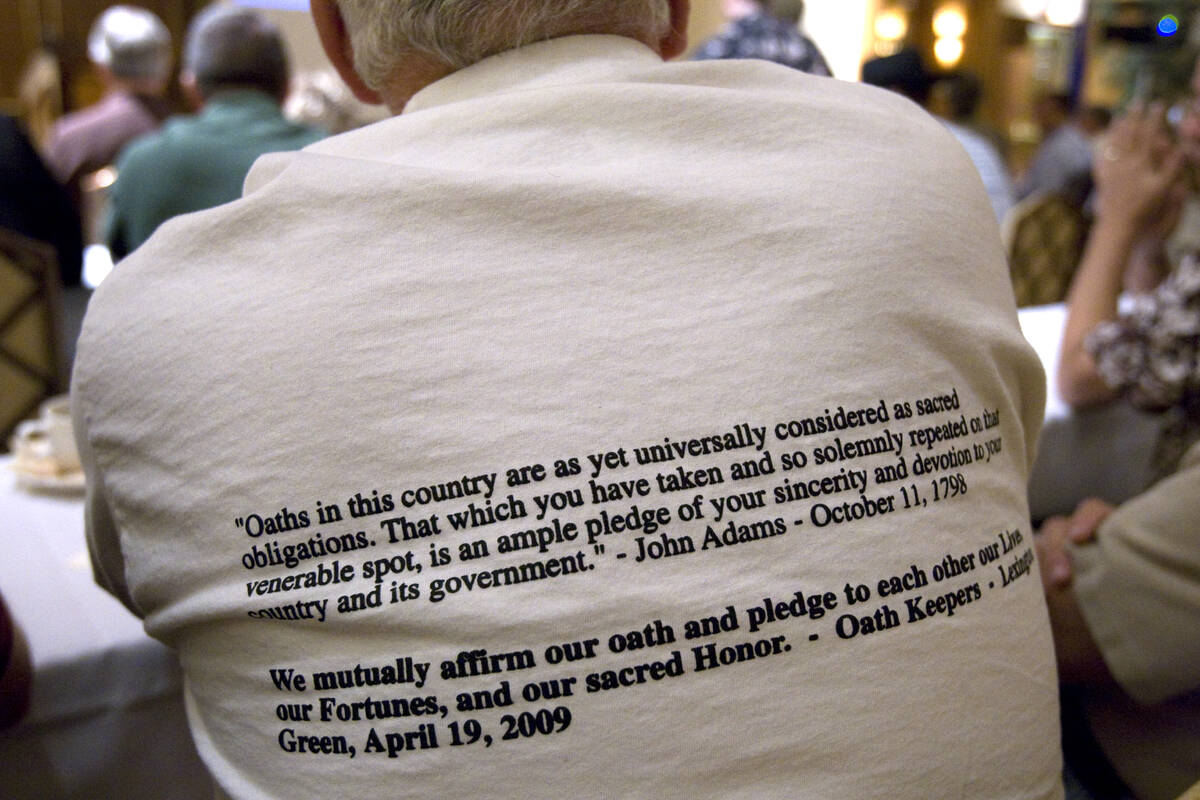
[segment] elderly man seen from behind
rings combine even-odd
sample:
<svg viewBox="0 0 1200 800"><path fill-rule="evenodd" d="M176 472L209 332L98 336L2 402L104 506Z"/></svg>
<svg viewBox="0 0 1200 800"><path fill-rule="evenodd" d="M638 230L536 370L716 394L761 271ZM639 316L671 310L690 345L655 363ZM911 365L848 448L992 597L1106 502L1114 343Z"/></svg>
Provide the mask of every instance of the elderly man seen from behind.
<svg viewBox="0 0 1200 800"><path fill-rule="evenodd" d="M395 118L256 163L241 201L172 221L122 264L93 298L76 373L75 416L89 479L89 532L98 578L181 654L197 747L230 797L795 798L1060 798L1057 697L1049 626L1033 553L1024 490L1045 394L1040 365L1019 331L995 221L971 163L941 125L898 96L757 61L664 63L684 50L687 0L313 0L324 49L360 98L388 104Z"/></svg>
<svg viewBox="0 0 1200 800"><path fill-rule="evenodd" d="M112 208L106 232L113 254L119 258L143 243L163 221L180 214L208 208L239 198L246 175L254 161L265 152L298 149L323 137L320 131L284 120L280 107L287 94L289 78L288 61L282 37L277 27L253 10L218 5L206 9L190 24L181 79L186 93L201 110L197 115L172 118L160 132L132 144L118 161L118 178L112 189Z"/></svg>

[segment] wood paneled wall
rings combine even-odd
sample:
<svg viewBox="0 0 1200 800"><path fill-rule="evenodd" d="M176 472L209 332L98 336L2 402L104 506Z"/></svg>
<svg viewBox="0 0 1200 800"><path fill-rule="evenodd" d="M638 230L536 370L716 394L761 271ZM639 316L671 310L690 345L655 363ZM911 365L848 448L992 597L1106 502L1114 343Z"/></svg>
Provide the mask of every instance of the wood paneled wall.
<svg viewBox="0 0 1200 800"><path fill-rule="evenodd" d="M86 51L87 34L96 17L117 0L4 0L0 5L0 110L20 116L24 113L19 96L20 78L31 58L43 46L51 48L58 56L62 74L62 94L65 112L85 106L98 99L102 88L91 68ZM209 0L127 0L157 13L172 33L177 57L187 22L195 12L207 4Z"/></svg>

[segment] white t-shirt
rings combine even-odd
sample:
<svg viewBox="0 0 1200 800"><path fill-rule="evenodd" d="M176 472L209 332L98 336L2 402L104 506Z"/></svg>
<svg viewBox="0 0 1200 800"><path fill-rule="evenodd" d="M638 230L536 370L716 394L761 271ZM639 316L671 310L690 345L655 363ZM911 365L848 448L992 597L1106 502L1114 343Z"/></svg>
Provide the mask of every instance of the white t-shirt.
<svg viewBox="0 0 1200 800"><path fill-rule="evenodd" d="M171 221L118 268L92 299L75 376L77 418L90 476L89 527L99 578L145 617L148 632L179 648L197 746L224 791L237 798L421 797L1048 798L1060 795L1056 680L1047 619L1032 553L1024 485L1044 401L1043 373L1019 331L994 216L966 155L939 123L893 94L756 62L663 63L643 45L618 37L570 37L503 54L426 87L401 116L258 164L241 202Z"/></svg>

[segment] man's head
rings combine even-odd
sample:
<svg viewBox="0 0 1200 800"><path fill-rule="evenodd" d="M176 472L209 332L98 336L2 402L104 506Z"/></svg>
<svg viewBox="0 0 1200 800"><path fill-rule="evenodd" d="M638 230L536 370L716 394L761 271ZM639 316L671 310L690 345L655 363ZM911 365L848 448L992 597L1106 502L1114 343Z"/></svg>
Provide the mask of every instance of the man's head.
<svg viewBox="0 0 1200 800"><path fill-rule="evenodd" d="M900 93L922 106L926 104L934 78L925 67L923 60L915 49L906 48L893 55L869 60L862 65L862 82Z"/></svg>
<svg viewBox="0 0 1200 800"><path fill-rule="evenodd" d="M1041 128L1046 132L1053 131L1071 119L1072 113L1071 97L1066 94L1046 92L1036 96L1033 109L1033 116Z"/></svg>
<svg viewBox="0 0 1200 800"><path fill-rule="evenodd" d="M190 25L185 46L182 79L187 89L205 100L220 91L235 89L255 89L282 102L288 87L288 61L282 37L276 26L254 11L233 6L217 5L202 11Z"/></svg>
<svg viewBox="0 0 1200 800"><path fill-rule="evenodd" d="M151 12L137 7L119 5L108 8L93 23L87 41L89 58L100 70L107 82L150 94L158 94L164 90L170 73L172 60L170 33L161 20Z"/></svg>
<svg viewBox="0 0 1200 800"><path fill-rule="evenodd" d="M384 103L397 112L412 94L438 78L501 52L548 39L575 34L614 34L641 40L668 59L684 50L688 0L313 0L312 7L321 42L336 68L361 100Z"/></svg>
<svg viewBox="0 0 1200 800"><path fill-rule="evenodd" d="M945 77L937 83L936 90L943 96L945 115L953 120L968 122L974 117L982 99L982 82L970 73L960 72Z"/></svg>
<svg viewBox="0 0 1200 800"><path fill-rule="evenodd" d="M1090 137L1095 137L1103 134L1112 122L1112 111L1106 107L1095 105L1091 105L1080 109L1077 115L1077 122L1080 128Z"/></svg>

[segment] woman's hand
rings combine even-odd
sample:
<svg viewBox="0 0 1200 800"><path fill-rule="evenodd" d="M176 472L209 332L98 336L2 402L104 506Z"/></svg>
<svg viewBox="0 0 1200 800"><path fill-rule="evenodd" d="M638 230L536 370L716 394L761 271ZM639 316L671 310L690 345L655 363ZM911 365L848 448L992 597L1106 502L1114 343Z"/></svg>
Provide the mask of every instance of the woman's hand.
<svg viewBox="0 0 1200 800"><path fill-rule="evenodd" d="M1093 170L1096 186L1099 223L1117 225L1140 236L1155 235L1164 239L1176 225L1186 192L1186 184L1180 180L1185 159L1184 149L1176 145L1167 127L1162 107L1157 104L1148 109L1136 108L1115 122L1098 150Z"/></svg>

